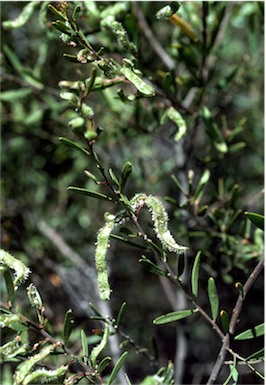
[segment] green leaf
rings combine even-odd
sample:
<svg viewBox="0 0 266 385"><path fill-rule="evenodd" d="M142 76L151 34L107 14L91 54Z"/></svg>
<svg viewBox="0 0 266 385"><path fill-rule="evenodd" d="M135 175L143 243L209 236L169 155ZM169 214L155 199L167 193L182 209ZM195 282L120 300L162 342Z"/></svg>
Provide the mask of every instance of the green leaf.
<svg viewBox="0 0 266 385"><path fill-rule="evenodd" d="M66 25L63 21L59 20L52 22L52 24L55 28L61 32L70 36L72 35L72 30L68 27Z"/></svg>
<svg viewBox="0 0 266 385"><path fill-rule="evenodd" d="M101 373L109 364L112 359L110 359L112 358L108 356L104 358L99 364L97 368L97 373Z"/></svg>
<svg viewBox="0 0 266 385"><path fill-rule="evenodd" d="M107 382L107 385L111 385L116 379L117 378L117 374L121 368L124 362L125 361L128 354L128 352L124 352L120 357L119 359L115 365L113 369Z"/></svg>
<svg viewBox="0 0 266 385"><path fill-rule="evenodd" d="M211 307L212 319L215 321L217 319L219 308L219 300L216 287L215 281L213 277L210 277L208 281L208 294Z"/></svg>
<svg viewBox="0 0 266 385"><path fill-rule="evenodd" d="M6 102L13 102L13 101L18 99L22 99L26 97L31 94L32 94L32 90L28 88L20 88L22 89L14 90L10 90L1 92L0 96L0 100Z"/></svg>
<svg viewBox="0 0 266 385"><path fill-rule="evenodd" d="M236 365L229 365L231 374L234 381L234 385L237 384L239 375L237 370L235 366Z"/></svg>
<svg viewBox="0 0 266 385"><path fill-rule="evenodd" d="M69 338L72 331L74 322L73 317L73 313L71 309L69 309L66 313L64 319L63 337L64 343L66 344Z"/></svg>
<svg viewBox="0 0 266 385"><path fill-rule="evenodd" d="M16 71L28 84L29 85L39 90L40 90L44 89L44 85L34 78L34 77L31 70L27 68L24 67L18 58L15 54L8 46L4 45L3 47L3 51L10 63Z"/></svg>
<svg viewBox="0 0 266 385"><path fill-rule="evenodd" d="M174 182L182 193L183 193L186 197L187 193L183 187L182 184L175 175L171 175L171 177Z"/></svg>
<svg viewBox="0 0 266 385"><path fill-rule="evenodd" d="M161 268L151 261L145 256L143 255L139 260L139 262L144 264L148 267L150 272L157 275L161 276L165 276L166 274Z"/></svg>
<svg viewBox="0 0 266 385"><path fill-rule="evenodd" d="M174 122L178 128L178 132L175 135L174 140L177 142L185 135L187 131L187 127L186 123L181 115L174 107L170 107L167 111L167 114L168 118Z"/></svg>
<svg viewBox="0 0 266 385"><path fill-rule="evenodd" d="M109 171L109 174L113 182L116 184L117 188L121 187L120 186L120 183L116 175L112 169L111 168L107 171Z"/></svg>
<svg viewBox="0 0 266 385"><path fill-rule="evenodd" d="M4 273L4 277L7 290L8 300L12 304L14 299L15 293L13 281L12 277L9 271L7 270L5 270Z"/></svg>
<svg viewBox="0 0 266 385"><path fill-rule="evenodd" d="M214 146L219 152L225 153L229 150L228 149L227 145L223 138L222 134L217 125L214 121L211 113L208 108L205 106L201 108L200 114L204 123L207 128L207 133L212 142Z"/></svg>
<svg viewBox="0 0 266 385"><path fill-rule="evenodd" d="M96 176L87 170L84 170L85 175L90 179L94 181L96 185L98 182Z"/></svg>
<svg viewBox="0 0 266 385"><path fill-rule="evenodd" d="M74 9L72 18L73 18L74 21L78 18L81 11L81 8L78 4Z"/></svg>
<svg viewBox="0 0 266 385"><path fill-rule="evenodd" d="M34 10L40 3L40 1L31 1L25 6L20 14L13 20L7 21L3 21L2 24L4 28L9 29L19 28L25 24L33 14Z"/></svg>
<svg viewBox="0 0 266 385"><path fill-rule="evenodd" d="M84 357L83 359L86 364L88 363L89 356L88 345L87 338L84 330L82 328L81 333L81 339L82 345L83 357Z"/></svg>
<svg viewBox="0 0 266 385"><path fill-rule="evenodd" d="M209 170L208 169L204 171L203 174L200 179L195 192L194 197L196 200L202 194L204 186L206 185L209 180L210 176L211 175Z"/></svg>
<svg viewBox="0 0 266 385"><path fill-rule="evenodd" d="M247 145L245 142L237 142L239 143L235 143L231 145L230 144L229 151L231 153L236 153L243 150Z"/></svg>
<svg viewBox="0 0 266 385"><path fill-rule="evenodd" d="M264 359L264 356L265 350L266 349L262 348L257 351L253 353L249 356L246 358L246 362L247 361L253 360Z"/></svg>
<svg viewBox="0 0 266 385"><path fill-rule="evenodd" d="M96 308L94 304L90 303L89 304L90 308L93 310L94 314L102 318L103 320L104 318L100 313L98 309Z"/></svg>
<svg viewBox="0 0 266 385"><path fill-rule="evenodd" d="M139 92L148 97L154 96L155 95L155 91L153 87L150 85L146 83L130 69L126 67L122 67L120 70L121 73L137 88Z"/></svg>
<svg viewBox="0 0 266 385"><path fill-rule="evenodd" d="M122 191L128 179L132 172L132 166L131 162L127 161L124 165L121 172L120 185L120 190Z"/></svg>
<svg viewBox="0 0 266 385"><path fill-rule="evenodd" d="M226 333L230 332L229 331L229 318L227 312L223 310L221 310L220 315L221 319L221 323L223 331Z"/></svg>
<svg viewBox="0 0 266 385"><path fill-rule="evenodd" d="M96 360L98 356L105 347L107 343L109 335L109 325L105 323L105 327L103 336L101 342L96 346L93 349L90 356L92 367L95 368L96 366Z"/></svg>
<svg viewBox="0 0 266 385"><path fill-rule="evenodd" d="M241 340L252 339L256 337L258 337L264 335L264 323L262 323L252 328L248 329L241 333L234 337L236 338L233 339L237 340Z"/></svg>
<svg viewBox="0 0 266 385"><path fill-rule="evenodd" d="M189 310L185 310L177 311L165 314L160 316L153 320L153 323L157 325L159 325L176 321L186 318L197 312L197 309L191 309Z"/></svg>
<svg viewBox="0 0 266 385"><path fill-rule="evenodd" d="M89 151L88 151L81 146L75 142L64 137L59 137L59 141L63 143L63 144L67 146L75 149L84 153L89 156L90 155Z"/></svg>
<svg viewBox="0 0 266 385"><path fill-rule="evenodd" d="M253 212L245 212L244 214L249 218L254 225L263 230L264 230L264 216L260 214Z"/></svg>
<svg viewBox="0 0 266 385"><path fill-rule="evenodd" d="M235 284L235 288L237 289L239 294L240 294L243 299L245 295L243 286L240 282L236 282Z"/></svg>
<svg viewBox="0 0 266 385"><path fill-rule="evenodd" d="M200 264L201 252L200 250L197 254L193 265L191 279L192 292L195 297L197 297L198 293L198 286L199 270Z"/></svg>
<svg viewBox="0 0 266 385"><path fill-rule="evenodd" d="M48 4L48 9L58 17L62 19L62 20L66 20L66 16L61 12L56 9L52 4Z"/></svg>
<svg viewBox="0 0 266 385"><path fill-rule="evenodd" d="M68 190L77 192L82 194L85 195L95 198L99 199L104 200L112 201L112 198L108 196L101 193L100 193L83 188L81 188L73 186L69 186L68 189Z"/></svg>
<svg viewBox="0 0 266 385"><path fill-rule="evenodd" d="M121 306L117 317L116 324L118 326L120 325L123 320L125 314L126 306L126 302L123 302Z"/></svg>

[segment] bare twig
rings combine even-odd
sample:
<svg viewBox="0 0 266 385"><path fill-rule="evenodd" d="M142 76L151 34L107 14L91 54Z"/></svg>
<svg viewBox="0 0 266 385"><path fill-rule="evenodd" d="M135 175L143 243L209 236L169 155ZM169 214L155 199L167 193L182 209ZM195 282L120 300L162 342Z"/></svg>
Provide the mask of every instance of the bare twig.
<svg viewBox="0 0 266 385"><path fill-rule="evenodd" d="M151 29L148 24L144 16L139 3L135 2L134 4L136 16L138 23L139 26L142 32L150 44L154 51L169 70L171 70L175 68L175 63L173 60L164 49L159 42Z"/></svg>

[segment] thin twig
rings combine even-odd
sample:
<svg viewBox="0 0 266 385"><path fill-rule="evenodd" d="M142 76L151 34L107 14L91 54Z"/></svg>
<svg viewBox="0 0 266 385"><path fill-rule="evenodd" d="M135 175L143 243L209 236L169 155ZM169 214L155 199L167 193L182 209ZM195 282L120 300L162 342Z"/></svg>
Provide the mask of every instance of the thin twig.
<svg viewBox="0 0 266 385"><path fill-rule="evenodd" d="M148 24L145 18L141 9L141 7L138 2L135 2L134 4L136 16L138 23L139 27L146 38L150 44L154 51L169 70L171 70L175 68L175 63L173 60L164 49L158 41L156 37L151 29Z"/></svg>
<svg viewBox="0 0 266 385"><path fill-rule="evenodd" d="M264 259L262 258L252 272L248 278L243 288L243 296L241 293L238 298L235 306L233 310L232 315L229 326L229 331L232 336L235 332L235 330L242 307L244 299L246 295L263 269L264 265ZM222 345L221 349L208 381L206 385L210 385L214 384L225 361L226 352L228 351L231 352L230 347L230 337L228 332L225 338Z"/></svg>
<svg viewBox="0 0 266 385"><path fill-rule="evenodd" d="M262 271L264 267L264 258L262 258L254 269L252 273L251 273L243 287L243 294L239 295L231 316L229 328L230 334L234 334L235 333L235 329L238 322L239 316L240 313L243 305L244 298Z"/></svg>

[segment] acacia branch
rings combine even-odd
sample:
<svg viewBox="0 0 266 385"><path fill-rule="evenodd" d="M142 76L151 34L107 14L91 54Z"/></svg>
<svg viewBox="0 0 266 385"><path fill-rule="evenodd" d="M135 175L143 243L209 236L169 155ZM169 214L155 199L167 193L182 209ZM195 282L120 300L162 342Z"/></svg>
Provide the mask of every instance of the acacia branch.
<svg viewBox="0 0 266 385"><path fill-rule="evenodd" d="M230 350L230 337L229 333L233 335L235 332L235 330L243 304L244 299L246 295L262 271L264 266L264 259L262 258L252 272L248 278L243 288L243 294L239 294L236 304L233 310L232 315L229 326L229 332L227 333L222 345L221 349L208 381L206 385L210 385L214 384L225 361L226 352L228 351L232 353Z"/></svg>

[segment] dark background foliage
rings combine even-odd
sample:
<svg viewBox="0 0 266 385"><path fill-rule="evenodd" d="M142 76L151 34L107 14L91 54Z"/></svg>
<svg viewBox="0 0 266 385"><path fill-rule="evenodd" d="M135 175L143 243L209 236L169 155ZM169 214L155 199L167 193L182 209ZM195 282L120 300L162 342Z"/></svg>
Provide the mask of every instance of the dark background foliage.
<svg viewBox="0 0 266 385"><path fill-rule="evenodd" d="M222 308L230 313L237 296L234 286L235 281L244 282L259 258L262 245L262 234L246 223L244 211L263 212L263 38L264 8L262 2L208 2L208 18L207 39L214 40L208 51L195 43L175 25L155 18L156 12L167 4L162 2L142 2L137 6L130 3L126 14L121 20L138 49L139 67L146 78L150 77L158 92L157 98L137 99L131 103L124 103L116 97L116 87L90 95L89 103L94 110L97 125L104 129L96 146L99 155L107 167L119 172L125 160L133 164L133 175L125 190L130 198L137 191L164 197L170 220L170 227L175 237L190 248L187 258L188 272L198 250L202 249L202 268L200 278L200 303L207 309L209 305L206 290L209 274L216 278ZM63 56L64 52L75 52L74 48L65 46L51 25L52 15L45 16L43 5L41 17L38 10L23 27L11 31L1 28L1 72L2 174L1 237L2 247L23 260L32 269L32 278L42 294L48 316L57 331L62 327L64 314L70 306L76 315L76 326L82 326L91 335L94 325L78 302L94 302L87 274L63 255L40 230L42 220L66 241L89 265L93 267L96 233L103 223L103 215L109 208L108 204L66 191L69 185L95 188L93 182L84 176L83 169L98 172L82 155L62 145L57 138L61 136L76 139L67 124L73 114L66 101L60 100L58 83L62 80L77 80L90 75L90 66L68 62ZM172 310L158 278L138 263L142 252L113 240L109 258L113 295L111 305L115 314L124 300L128 305L124 328L138 343L151 349L153 337L157 341L161 364L166 365L167 360L175 360L177 324L159 327L152 324L152 320L159 315ZM200 317L182 322L187 340L184 383L204 383L220 347L215 335ZM193 191L206 167L212 175L205 188L200 206L207 205L206 210L200 216L191 202L180 208L181 193L171 177L184 175L187 183L189 170L194 170ZM246 300L238 331L260 324L263 318L263 278L261 276ZM160 119L166 105L166 94L178 110L191 92L194 97L190 108L179 109L189 128L181 147L173 140L177 128L169 122L161 124ZM119 61L123 55L114 38L105 34L90 24L90 16L84 11L80 18L80 24L95 48L105 47L105 52ZM174 71L170 71L156 54L145 37L137 16L140 9L158 40L174 61ZM229 147L239 143L243 144L225 153L217 150L200 115L200 109L206 105L212 113L213 118ZM202 42L202 4L198 2L184 2L178 12L193 28L196 35ZM128 363L128 373L136 383L153 370L137 355L131 354ZM1 20L13 19L24 6L24 2L1 2ZM257 340L248 344L238 343L233 347L245 357L257 348ZM259 380L245 370L241 375L241 383L248 384ZM148 230L151 221L145 210L140 217ZM237 126L244 128L229 142L230 135ZM106 7L113 2L98 2L99 9ZM231 226L230 221L238 210L239 214ZM133 88L126 86L124 91L132 94ZM175 266L175 256L170 256L171 263ZM215 40L215 27L220 29Z"/></svg>

